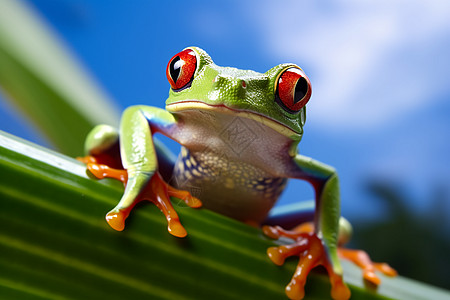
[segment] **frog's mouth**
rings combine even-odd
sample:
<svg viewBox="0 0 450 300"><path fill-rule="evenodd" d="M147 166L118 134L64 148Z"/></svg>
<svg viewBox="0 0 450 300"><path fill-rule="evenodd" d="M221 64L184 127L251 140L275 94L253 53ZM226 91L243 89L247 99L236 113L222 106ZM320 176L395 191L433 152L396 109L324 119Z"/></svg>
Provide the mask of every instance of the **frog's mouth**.
<svg viewBox="0 0 450 300"><path fill-rule="evenodd" d="M191 101L184 101L172 103L166 105L166 110L173 113L195 109L211 111L227 114L232 114L236 116L243 117L256 121L282 134L287 137L292 138L302 134L275 120L261 114L256 113L252 111L235 109L228 107L224 104L214 105L204 103L204 102L193 100Z"/></svg>

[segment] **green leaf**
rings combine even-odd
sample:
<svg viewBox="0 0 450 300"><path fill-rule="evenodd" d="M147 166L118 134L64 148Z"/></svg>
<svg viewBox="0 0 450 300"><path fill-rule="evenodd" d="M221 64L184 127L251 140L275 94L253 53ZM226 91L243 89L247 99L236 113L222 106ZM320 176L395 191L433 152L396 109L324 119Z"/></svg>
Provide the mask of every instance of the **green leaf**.
<svg viewBox="0 0 450 300"><path fill-rule="evenodd" d="M123 188L118 182L111 180L95 180L88 177L84 165L73 159L3 133L0 137L0 228L0 299L228 299L285 299L284 288L295 270L296 260L292 259L283 267L275 266L266 255L266 249L275 243L262 235L259 229L254 228L204 209L192 209L178 204L177 198L173 202L189 235L184 239L175 238L167 232L165 218L154 205L144 205L134 210L124 232L116 232L109 227L104 219L105 214L120 198ZM382 299L386 297L401 299L448 299L448 294L444 291L402 278L384 278L378 294L362 287L361 270L345 262L345 280L350 283L353 299ZM311 274L306 287L307 299L329 299L330 288L327 277L321 274Z"/></svg>
<svg viewBox="0 0 450 300"><path fill-rule="evenodd" d="M37 15L20 1L14 0L1 0L0 5L0 87L8 99L34 123L61 152L70 155L82 155L84 138L93 126L100 123L117 125L119 115L112 102L97 86L56 36Z"/></svg>
<svg viewBox="0 0 450 300"><path fill-rule="evenodd" d="M204 209L194 210L180 204L175 207L190 235L184 239L177 239L167 233L165 219L154 206L142 206L133 213L124 232L115 232L104 222L104 214L116 204L124 189L119 183L109 180L96 181L87 176L83 165L72 159L5 134L0 134L0 260L0 299L241 299L285 299L284 288L295 270L295 259L281 267L274 266L265 254L266 248L275 244L258 230ZM0 0L0 86L9 99L21 110L66 154L81 155L85 135L97 123L118 124L118 113L112 108L108 98L80 67L47 26L31 11L19 1ZM392 279L384 277L378 292L362 287L361 271L349 263L344 263L345 277L352 290L353 299L380 299L386 297L401 299L450 299L447 292L399 277ZM328 299L330 287L326 276L314 274L309 278L306 290L308 299Z"/></svg>

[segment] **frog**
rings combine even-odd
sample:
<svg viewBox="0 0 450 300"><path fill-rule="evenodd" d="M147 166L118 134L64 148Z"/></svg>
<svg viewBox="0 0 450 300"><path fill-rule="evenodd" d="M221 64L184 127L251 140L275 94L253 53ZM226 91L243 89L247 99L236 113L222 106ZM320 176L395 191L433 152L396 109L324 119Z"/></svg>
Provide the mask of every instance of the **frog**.
<svg viewBox="0 0 450 300"><path fill-rule="evenodd" d="M386 274L395 272L389 266L374 264L367 255L338 247L351 230L351 225L341 217L338 173L333 167L298 153L298 146L302 138L306 117L306 106L312 95L311 83L302 68L292 63L279 64L264 73L216 65L205 51L197 47L188 47L172 57L167 65L166 74L170 87L165 109L143 105L134 105L124 111L118 129L108 125L98 125L88 134L85 144L86 155L82 160L92 174L99 179L109 177L122 181L125 186L123 196L115 207L106 214L106 220L113 229L121 232L125 227L125 221L137 203L144 200L152 201L166 216L169 233L183 239L187 234L169 198L174 197L180 199L193 208L203 207L253 226L261 226L283 191L289 179L305 180L313 186L315 193L315 209L313 222L302 224L293 229L264 225L261 230L270 238L277 239L284 237L292 239L292 244L272 247L267 250L268 257L277 265L282 265L288 256L299 255L297 270L286 288L286 296L291 299L301 299L305 296L304 286L308 275L315 266L322 265L326 268L331 284L331 295L333 299L348 299L351 292L343 280L343 272L340 259L349 258L365 270L365 279L379 285L379 277L373 272L378 269ZM177 158L172 155L152 136L156 133L163 134L181 145L181 152Z"/></svg>

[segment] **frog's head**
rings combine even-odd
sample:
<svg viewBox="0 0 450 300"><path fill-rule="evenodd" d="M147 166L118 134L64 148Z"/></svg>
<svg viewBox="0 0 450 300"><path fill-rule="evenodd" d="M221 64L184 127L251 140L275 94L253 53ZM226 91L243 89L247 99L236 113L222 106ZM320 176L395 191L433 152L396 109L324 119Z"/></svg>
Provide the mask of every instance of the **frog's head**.
<svg viewBox="0 0 450 300"><path fill-rule="evenodd" d="M223 113L235 114L255 120L298 142L302 136L305 119L305 106L311 95L311 87L310 82L300 67L293 64L283 64L276 66L265 73L260 73L248 70L240 70L235 68L221 67L214 64L211 58L204 50L194 47L189 47L176 55L169 61L166 72L171 88L169 96L166 102L166 110L175 113L193 109L214 110Z"/></svg>

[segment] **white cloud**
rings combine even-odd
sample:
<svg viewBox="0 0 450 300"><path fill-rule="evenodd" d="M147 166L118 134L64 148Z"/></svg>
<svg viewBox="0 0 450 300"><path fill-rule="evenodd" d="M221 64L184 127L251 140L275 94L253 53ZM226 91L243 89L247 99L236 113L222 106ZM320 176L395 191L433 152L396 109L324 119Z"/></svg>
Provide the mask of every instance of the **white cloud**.
<svg viewBox="0 0 450 300"><path fill-rule="evenodd" d="M450 2L445 0L439 1L359 1L353 0L336 3L318 4L314 2L284 1L268 2L252 8L254 20L261 29L262 38L266 38L266 46L271 55L277 55L282 59L289 59L307 67L306 71L313 79L313 99L309 105L309 125L323 125L329 128L348 129L377 127L388 122L394 118L402 118L420 109L422 105L428 105L438 99L437 95L450 91L450 28Z"/></svg>

